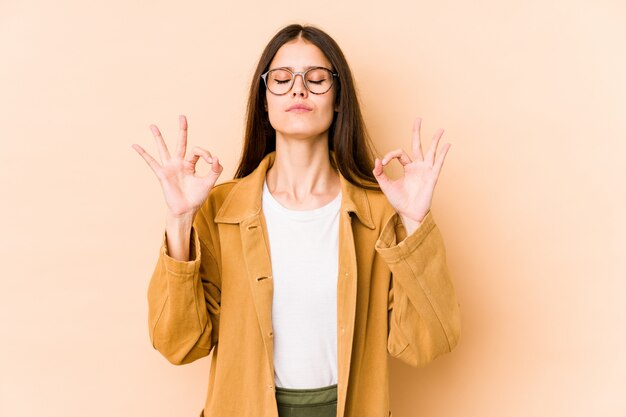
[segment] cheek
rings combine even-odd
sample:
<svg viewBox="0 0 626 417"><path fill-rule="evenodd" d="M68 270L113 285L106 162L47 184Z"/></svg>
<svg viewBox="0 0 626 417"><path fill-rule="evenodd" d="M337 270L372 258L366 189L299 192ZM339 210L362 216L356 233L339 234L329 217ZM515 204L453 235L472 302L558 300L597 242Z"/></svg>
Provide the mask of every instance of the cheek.
<svg viewBox="0 0 626 417"><path fill-rule="evenodd" d="M334 118L335 111L336 107L335 103L333 98L333 100L329 100L324 108L324 117L327 121L329 125L331 124Z"/></svg>
<svg viewBox="0 0 626 417"><path fill-rule="evenodd" d="M272 127L275 129L280 122L281 117L283 112L279 111L278 109L278 105L277 105L270 100L268 100L267 104L267 108L266 110L267 116Z"/></svg>

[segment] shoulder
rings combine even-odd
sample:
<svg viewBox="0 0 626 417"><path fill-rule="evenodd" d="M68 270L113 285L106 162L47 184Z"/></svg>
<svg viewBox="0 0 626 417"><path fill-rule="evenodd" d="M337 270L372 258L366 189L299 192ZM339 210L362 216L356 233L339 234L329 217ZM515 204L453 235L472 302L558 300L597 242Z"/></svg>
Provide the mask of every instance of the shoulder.
<svg viewBox="0 0 626 417"><path fill-rule="evenodd" d="M371 208L374 213L393 211L393 207L389 203L387 198L380 188L378 183L369 181L364 181L359 185L352 185L356 188L363 191Z"/></svg>
<svg viewBox="0 0 626 417"><path fill-rule="evenodd" d="M395 210L391 205L388 200L384 193L379 189L378 190L364 189L366 194L367 198L371 211L374 222L379 224L387 221L389 217L395 214Z"/></svg>
<svg viewBox="0 0 626 417"><path fill-rule="evenodd" d="M353 208L362 223L369 228L376 229L385 224L395 213L395 211L388 201L385 195L375 183L364 182L360 184L355 184L345 181L344 190L346 193L347 207Z"/></svg>
<svg viewBox="0 0 626 417"><path fill-rule="evenodd" d="M232 179L225 182L215 185L212 189L209 194L208 200L213 200L216 202L223 202L236 185L242 180L240 179Z"/></svg>
<svg viewBox="0 0 626 417"><path fill-rule="evenodd" d="M209 215L209 218L213 218L233 190L242 179L232 179L216 185L210 190L209 194L202 207L201 210L205 215Z"/></svg>

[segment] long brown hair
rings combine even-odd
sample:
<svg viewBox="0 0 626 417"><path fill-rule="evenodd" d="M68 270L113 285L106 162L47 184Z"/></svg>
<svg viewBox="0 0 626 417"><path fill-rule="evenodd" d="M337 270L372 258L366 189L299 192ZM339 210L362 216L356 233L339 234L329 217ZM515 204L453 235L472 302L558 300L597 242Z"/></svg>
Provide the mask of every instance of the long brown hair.
<svg viewBox="0 0 626 417"><path fill-rule="evenodd" d="M315 27L293 24L283 28L272 38L265 48L258 63L251 83L247 108L246 125L242 155L235 177L240 179L251 173L265 156L276 149L275 131L271 125L264 107L266 92L261 80L261 75L268 70L270 64L280 47L286 43L297 38L302 38L318 47L327 57L338 77L335 81L337 110L334 115L329 131L329 150L334 152L335 159L330 158L332 164L348 181L363 188L378 189L377 183L372 172L374 165L373 149L365 127L358 100L352 75L344 55L336 42L325 32Z"/></svg>

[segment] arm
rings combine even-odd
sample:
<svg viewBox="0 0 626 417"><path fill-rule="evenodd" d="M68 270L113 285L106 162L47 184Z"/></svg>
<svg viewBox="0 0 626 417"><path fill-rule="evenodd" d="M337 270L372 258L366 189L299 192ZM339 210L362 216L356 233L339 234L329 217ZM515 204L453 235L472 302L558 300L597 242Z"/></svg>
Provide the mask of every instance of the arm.
<svg viewBox="0 0 626 417"><path fill-rule="evenodd" d="M204 236L208 231L207 224L202 213L198 213L191 232L190 251L190 261L180 261L168 255L167 236L165 236L155 270L149 285L148 293L150 338L154 348L158 350L173 364L185 364L208 355L217 341L221 295L221 283L219 270L210 242L200 238L198 234Z"/></svg>
<svg viewBox="0 0 626 417"><path fill-rule="evenodd" d="M161 164L136 143L133 147L151 168L160 182L168 209L166 232L158 261L149 285L148 293L150 337L153 345L173 364L182 364L191 362L208 354L217 341L221 291L220 275L210 238L217 230L209 231L213 216L205 216L202 208L206 207L207 198L222 170L217 157L210 154L207 150L197 147L187 153L187 119L182 114L179 118L180 137L175 151L171 154L158 128L154 125L149 126L157 143ZM211 165L211 169L206 176L196 176L196 165L201 158Z"/></svg>
<svg viewBox="0 0 626 417"><path fill-rule="evenodd" d="M441 354L450 351L456 346L460 331L460 321L458 304L446 264L446 257L442 237L429 212L416 230L408 236L397 215L392 216L385 226L375 248L388 265L392 275L392 283L389 295L389 317L388 350L390 354L413 366L425 365Z"/></svg>
<svg viewBox="0 0 626 417"><path fill-rule="evenodd" d="M388 350L393 355L415 366L426 364L442 353L449 351L456 345L460 329L458 306L447 268L443 241L430 213L430 208L436 183L450 145L445 143L437 155L437 149L443 130L437 130L426 154L422 152L420 133L421 118L415 118L410 154L401 149L389 152L380 160L376 158L373 173L388 201L396 212L386 224L376 245L376 249L389 266L392 275L388 303L389 319ZM383 167L396 158L403 167L404 174L400 179L392 180L384 173Z"/></svg>

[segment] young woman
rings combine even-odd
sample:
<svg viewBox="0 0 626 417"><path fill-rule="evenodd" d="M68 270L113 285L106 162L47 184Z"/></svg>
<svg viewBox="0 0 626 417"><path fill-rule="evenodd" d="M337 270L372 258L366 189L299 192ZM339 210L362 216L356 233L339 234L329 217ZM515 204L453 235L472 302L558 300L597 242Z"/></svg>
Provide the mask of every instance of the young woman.
<svg viewBox="0 0 626 417"><path fill-rule="evenodd" d="M439 129L426 153L421 150L419 117L415 122L410 152L396 150L375 161L368 142L350 70L338 44L324 32L311 26L290 25L278 32L265 48L254 75L249 96L244 148L235 179L215 186L222 169L218 157L199 147L187 151L187 120L180 115L180 140L171 155L156 125L151 127L160 155L160 164L138 145L132 145L154 171L162 186L168 210L163 246L148 290L150 335L153 346L174 364L185 364L212 353L208 392L202 415L213 417L339 416L378 417L389 415L387 353L417 367L454 348L459 335L458 303L447 271L443 241L429 211L434 190L449 144L437 149L443 131ZM382 168L395 158L404 166L403 178L389 180ZM212 166L208 176L196 176L195 167L201 158Z"/></svg>

